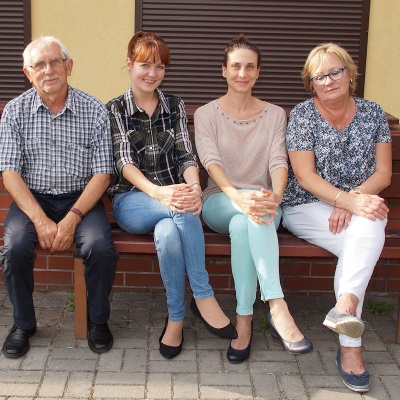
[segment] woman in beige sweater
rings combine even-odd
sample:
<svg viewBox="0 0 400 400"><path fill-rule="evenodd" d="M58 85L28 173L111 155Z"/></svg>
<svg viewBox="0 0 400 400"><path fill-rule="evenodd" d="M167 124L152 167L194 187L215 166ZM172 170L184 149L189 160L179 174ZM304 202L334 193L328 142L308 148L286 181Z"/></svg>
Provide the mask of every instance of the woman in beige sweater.
<svg viewBox="0 0 400 400"><path fill-rule="evenodd" d="M226 356L231 363L240 363L249 358L253 327L253 305L255 301L258 279L262 301L269 301L270 311L268 321L273 337L288 351L295 354L311 352L314 347L298 329L284 300L279 277L279 249L276 231L281 217L280 205L287 180L287 155L285 145L286 115L283 109L252 96L252 89L259 75L260 67L260 50L242 35L227 45L221 73L227 79L228 89L226 94L198 109L195 114L196 144L200 160L210 175L208 186L203 194L203 219L210 228L219 233L229 233L231 240L231 260L237 300L237 313L236 328L239 338L232 340Z"/></svg>

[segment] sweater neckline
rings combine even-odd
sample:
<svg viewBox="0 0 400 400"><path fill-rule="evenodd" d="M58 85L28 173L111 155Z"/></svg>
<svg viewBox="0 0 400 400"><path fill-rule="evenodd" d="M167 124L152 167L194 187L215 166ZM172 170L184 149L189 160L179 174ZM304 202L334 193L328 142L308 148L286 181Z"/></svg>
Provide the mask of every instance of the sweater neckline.
<svg viewBox="0 0 400 400"><path fill-rule="evenodd" d="M248 125L252 123L258 122L260 120L266 115L269 104L270 103L266 103L264 107L260 113L254 117L253 117L249 119L243 120L235 118L230 115L221 108L216 101L214 99L214 103L217 110L225 119L231 121L235 124L240 125Z"/></svg>

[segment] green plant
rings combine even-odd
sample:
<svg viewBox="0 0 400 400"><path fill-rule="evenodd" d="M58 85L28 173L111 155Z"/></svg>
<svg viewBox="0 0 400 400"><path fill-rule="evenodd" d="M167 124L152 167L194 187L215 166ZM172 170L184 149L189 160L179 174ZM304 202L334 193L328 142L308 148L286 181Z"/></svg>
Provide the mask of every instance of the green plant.
<svg viewBox="0 0 400 400"><path fill-rule="evenodd" d="M263 332L268 333L270 332L269 327L267 321L267 317L265 312L261 312L260 315L259 321L260 325L257 328L257 332Z"/></svg>
<svg viewBox="0 0 400 400"><path fill-rule="evenodd" d="M75 303L74 296L74 292L68 292L67 299L67 304L66 309L71 312L75 310Z"/></svg>
<svg viewBox="0 0 400 400"><path fill-rule="evenodd" d="M365 302L364 306L368 313L372 315L377 315L384 316L389 314L393 312L394 308L394 306L390 304L385 303L384 301L378 302L370 298Z"/></svg>

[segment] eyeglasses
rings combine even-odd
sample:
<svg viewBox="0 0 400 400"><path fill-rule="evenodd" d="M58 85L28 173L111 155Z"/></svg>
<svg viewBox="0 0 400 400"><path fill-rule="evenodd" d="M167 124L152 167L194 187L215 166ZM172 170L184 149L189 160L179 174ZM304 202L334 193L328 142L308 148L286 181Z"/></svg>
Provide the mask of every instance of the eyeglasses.
<svg viewBox="0 0 400 400"><path fill-rule="evenodd" d="M345 67L332 69L328 74L320 74L310 78L310 80L313 84L317 86L324 85L328 76L332 81L337 81L343 78L344 72L344 71L347 67L346 65Z"/></svg>
<svg viewBox="0 0 400 400"><path fill-rule="evenodd" d="M60 68L63 62L66 61L67 61L67 59L55 58L53 60L52 58L49 62L41 61L36 62L34 65L26 65L26 67L29 67L39 72L44 72L46 69L47 65L49 65L54 69Z"/></svg>

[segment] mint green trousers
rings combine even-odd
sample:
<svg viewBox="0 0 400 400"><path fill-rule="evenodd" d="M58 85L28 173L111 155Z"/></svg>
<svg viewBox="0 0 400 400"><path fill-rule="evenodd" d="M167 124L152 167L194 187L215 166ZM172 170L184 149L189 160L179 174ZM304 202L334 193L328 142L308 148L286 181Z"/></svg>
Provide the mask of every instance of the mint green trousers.
<svg viewBox="0 0 400 400"><path fill-rule="evenodd" d="M279 248L276 230L281 218L281 210L279 206L279 215L274 218L274 224L268 225L255 223L242 213L238 206L229 199L223 192L211 195L203 204L202 215L204 222L213 230L219 233L225 234L229 233L231 241L231 260L232 272L235 284L237 304L236 312L240 315L252 315L257 289L257 280L260 288L261 300L265 301L278 298L283 298L279 274Z"/></svg>

